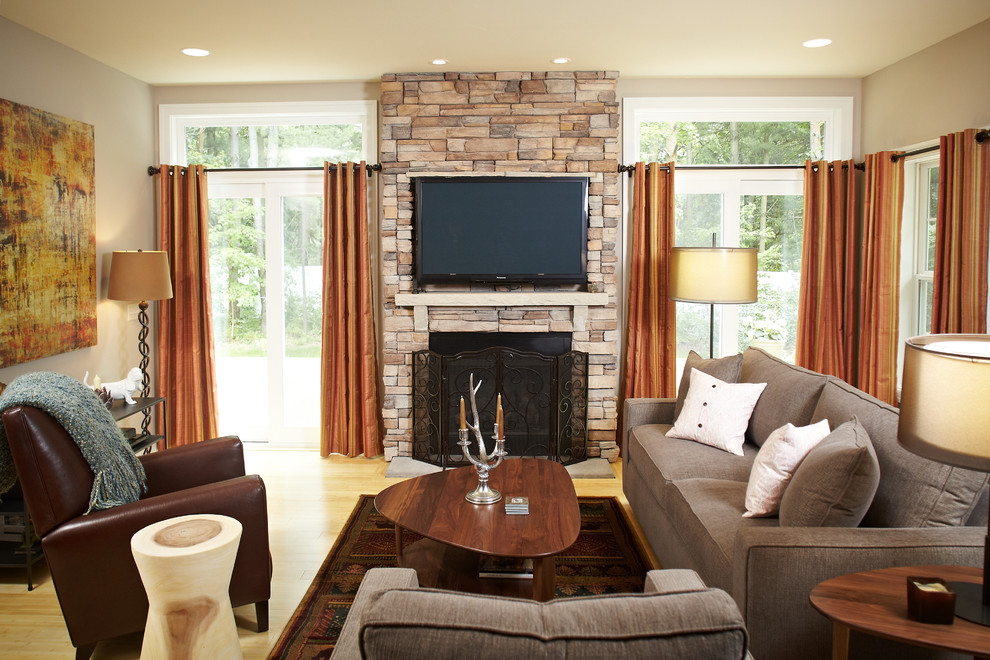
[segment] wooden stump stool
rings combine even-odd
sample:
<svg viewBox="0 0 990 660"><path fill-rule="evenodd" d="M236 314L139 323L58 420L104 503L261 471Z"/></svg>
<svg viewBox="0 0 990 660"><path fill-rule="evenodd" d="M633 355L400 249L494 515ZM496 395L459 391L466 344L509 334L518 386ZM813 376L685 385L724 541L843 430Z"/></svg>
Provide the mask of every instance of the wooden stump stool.
<svg viewBox="0 0 990 660"><path fill-rule="evenodd" d="M223 515L198 514L173 518L150 525L134 534L131 540L131 549L149 600L149 612L140 657L144 660L242 658L236 626L228 592L230 579L242 531L239 521Z"/></svg>

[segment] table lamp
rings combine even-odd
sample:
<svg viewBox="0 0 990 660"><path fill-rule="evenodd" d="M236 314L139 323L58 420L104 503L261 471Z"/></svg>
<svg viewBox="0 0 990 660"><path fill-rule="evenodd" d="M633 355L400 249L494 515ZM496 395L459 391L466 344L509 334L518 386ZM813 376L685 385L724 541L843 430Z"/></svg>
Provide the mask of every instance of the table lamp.
<svg viewBox="0 0 990 660"><path fill-rule="evenodd" d="M990 473L990 334L942 334L910 338L906 343L898 431L898 442L911 452L941 463ZM956 594L956 615L981 625L990 625L990 566L987 551L990 546L990 533L985 541L983 584L965 583L950 583Z"/></svg>
<svg viewBox="0 0 990 660"><path fill-rule="evenodd" d="M742 304L757 302L757 250L753 248L725 247L673 247L670 254L669 271L669 298L676 301L708 303L710 307L710 358L714 358L714 304Z"/></svg>
<svg viewBox="0 0 990 660"><path fill-rule="evenodd" d="M140 368L142 372L143 396L148 396L150 381L147 371L149 360L149 348L146 340L149 332L147 311L150 300L172 299L173 293L167 253L163 251L138 251L114 251L112 257L107 298L111 300L130 301L138 301L141 329L139 333L139 350L141 357Z"/></svg>

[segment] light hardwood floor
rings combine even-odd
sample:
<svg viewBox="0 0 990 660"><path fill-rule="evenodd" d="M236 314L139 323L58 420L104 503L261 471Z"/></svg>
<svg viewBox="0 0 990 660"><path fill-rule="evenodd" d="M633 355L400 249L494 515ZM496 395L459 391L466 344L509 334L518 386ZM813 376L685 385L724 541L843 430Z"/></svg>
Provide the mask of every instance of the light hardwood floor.
<svg viewBox="0 0 990 660"><path fill-rule="evenodd" d="M247 471L263 476L268 494L270 541L274 567L270 608L270 631L256 634L254 607L250 606L235 609L240 640L245 659L265 658L309 586L361 494L375 494L398 480L385 477L386 464L383 459L347 458L336 456L323 459L313 452L248 448L246 452ZM52 583L43 563L36 564L36 589L27 592L22 569L0 569L0 657L22 660L73 657L74 651L65 628ZM574 483L579 496L617 496L628 513L628 505L621 491L621 464L613 463L614 479L576 479ZM100 643L93 657L97 660L139 658L141 634ZM634 531L642 545L642 534L634 522ZM657 565L651 554L650 561Z"/></svg>

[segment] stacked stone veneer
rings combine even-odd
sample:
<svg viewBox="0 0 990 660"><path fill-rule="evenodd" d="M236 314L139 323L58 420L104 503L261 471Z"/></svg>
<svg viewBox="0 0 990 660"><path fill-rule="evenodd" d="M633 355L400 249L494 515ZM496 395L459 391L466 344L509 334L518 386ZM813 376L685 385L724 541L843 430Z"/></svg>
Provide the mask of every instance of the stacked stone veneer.
<svg viewBox="0 0 990 660"><path fill-rule="evenodd" d="M386 459L411 455L412 352L428 348L428 332L416 332L412 308L395 306L396 293L413 293L413 181L416 173L452 174L536 173L587 174L589 179L588 279L591 286L608 295L608 305L589 307L585 329L575 332L570 307L430 307L428 321L429 332L471 331L482 332L572 332L573 349L589 352L588 456L614 454L617 402L619 332L616 303L618 293L616 244L620 217L618 159L619 149L619 119L615 88L617 74L610 72L502 72L484 73L387 74L382 77L380 158L382 163L381 248L383 265L384 407ZM426 287L431 291L473 290L502 292L510 287L473 285L469 287ZM533 286L520 286L513 290L533 290Z"/></svg>

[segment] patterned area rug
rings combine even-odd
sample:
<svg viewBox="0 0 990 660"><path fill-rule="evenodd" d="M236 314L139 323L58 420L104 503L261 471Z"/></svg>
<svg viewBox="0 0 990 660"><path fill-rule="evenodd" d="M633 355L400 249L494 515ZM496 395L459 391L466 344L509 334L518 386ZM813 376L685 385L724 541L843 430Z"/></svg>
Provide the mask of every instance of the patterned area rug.
<svg viewBox="0 0 990 660"><path fill-rule="evenodd" d="M317 575L271 653L269 659L300 659L329 658L364 573L372 567L395 566L394 526L374 509L374 496L363 494ZM614 497L580 497L581 529L577 542L556 558L556 598L642 591L647 562L636 546L632 532L619 503ZM421 538L407 531L403 536L404 546Z"/></svg>

